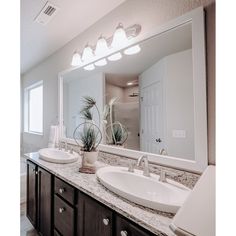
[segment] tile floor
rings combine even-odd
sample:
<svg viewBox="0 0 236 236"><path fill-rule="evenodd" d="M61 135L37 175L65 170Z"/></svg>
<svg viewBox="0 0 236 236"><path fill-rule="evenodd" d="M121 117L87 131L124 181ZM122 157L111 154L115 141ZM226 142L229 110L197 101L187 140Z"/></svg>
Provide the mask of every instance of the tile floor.
<svg viewBox="0 0 236 236"><path fill-rule="evenodd" d="M26 203L22 203L24 204L21 204L21 208L20 225L20 236L39 236L35 229L34 229L32 225L26 216Z"/></svg>

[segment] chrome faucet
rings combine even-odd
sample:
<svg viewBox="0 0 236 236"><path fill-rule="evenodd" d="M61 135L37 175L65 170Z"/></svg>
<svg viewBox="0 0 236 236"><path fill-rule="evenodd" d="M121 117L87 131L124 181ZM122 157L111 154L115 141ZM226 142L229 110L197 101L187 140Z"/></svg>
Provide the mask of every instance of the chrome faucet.
<svg viewBox="0 0 236 236"><path fill-rule="evenodd" d="M161 148L159 152L160 154L161 155L167 155L167 153L165 149L163 147L162 150Z"/></svg>
<svg viewBox="0 0 236 236"><path fill-rule="evenodd" d="M142 159L144 162L144 166L143 175L147 177L150 177L149 169L148 156L146 155L144 155L140 157L139 158L137 162L137 166L141 166Z"/></svg>

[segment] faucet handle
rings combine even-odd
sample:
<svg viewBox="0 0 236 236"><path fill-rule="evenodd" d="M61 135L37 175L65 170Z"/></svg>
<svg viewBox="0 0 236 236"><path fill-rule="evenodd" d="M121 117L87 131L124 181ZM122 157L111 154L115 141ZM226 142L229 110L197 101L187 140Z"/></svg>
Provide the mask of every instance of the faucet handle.
<svg viewBox="0 0 236 236"><path fill-rule="evenodd" d="M160 173L160 179L158 179L162 182L167 182L166 177L166 171L165 170L161 168Z"/></svg>
<svg viewBox="0 0 236 236"><path fill-rule="evenodd" d="M58 149L61 150L62 150L62 143L59 139L58 145Z"/></svg>
<svg viewBox="0 0 236 236"><path fill-rule="evenodd" d="M129 161L128 173L129 172L134 172L134 168L135 164L133 161Z"/></svg>
<svg viewBox="0 0 236 236"><path fill-rule="evenodd" d="M69 145L68 150L70 153L71 154L73 154L73 148L74 147L70 146Z"/></svg>
<svg viewBox="0 0 236 236"><path fill-rule="evenodd" d="M68 151L68 144L66 140L64 143L64 147L65 151Z"/></svg>

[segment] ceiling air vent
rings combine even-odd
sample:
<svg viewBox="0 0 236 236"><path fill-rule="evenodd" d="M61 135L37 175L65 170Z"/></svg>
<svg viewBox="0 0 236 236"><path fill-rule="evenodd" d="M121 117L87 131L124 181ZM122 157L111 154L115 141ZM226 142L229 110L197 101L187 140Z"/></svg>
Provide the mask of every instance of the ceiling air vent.
<svg viewBox="0 0 236 236"><path fill-rule="evenodd" d="M42 9L35 19L35 21L43 25L46 25L57 13L59 9L58 7L49 2L47 2L45 6Z"/></svg>

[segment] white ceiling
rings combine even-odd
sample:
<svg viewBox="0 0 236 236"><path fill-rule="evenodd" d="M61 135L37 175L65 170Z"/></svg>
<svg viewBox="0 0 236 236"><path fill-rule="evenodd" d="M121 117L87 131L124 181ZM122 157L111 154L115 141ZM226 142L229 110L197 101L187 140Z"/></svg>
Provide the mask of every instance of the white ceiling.
<svg viewBox="0 0 236 236"><path fill-rule="evenodd" d="M137 75L129 74L114 74L106 73L105 75L106 83L107 83L123 88L137 86L138 84L138 73ZM134 84L132 85L127 85L128 82L132 82Z"/></svg>
<svg viewBox="0 0 236 236"><path fill-rule="evenodd" d="M21 73L24 73L31 68L59 49L75 37L111 11L126 0L50 0L51 3L54 4L60 8L59 12L56 15L46 26L41 25L33 21L46 3L46 0L21 0Z"/></svg>

